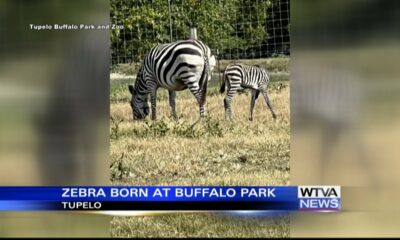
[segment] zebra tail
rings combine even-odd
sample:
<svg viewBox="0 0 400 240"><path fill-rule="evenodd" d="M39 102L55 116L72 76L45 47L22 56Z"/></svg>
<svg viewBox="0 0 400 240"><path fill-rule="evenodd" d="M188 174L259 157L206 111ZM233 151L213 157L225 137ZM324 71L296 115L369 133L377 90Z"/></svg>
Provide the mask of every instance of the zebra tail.
<svg viewBox="0 0 400 240"><path fill-rule="evenodd" d="M206 80L205 83L204 83L202 91L201 100L204 104L206 100L207 88L208 82L206 78Z"/></svg>
<svg viewBox="0 0 400 240"><path fill-rule="evenodd" d="M221 94L225 92L225 70L223 73L223 79L222 84L220 88L220 92Z"/></svg>
<svg viewBox="0 0 400 240"><path fill-rule="evenodd" d="M202 85L201 101L204 102L206 101L207 87L208 81L208 77L211 73L211 72L208 59L207 52L205 52L205 54L203 58L204 62L203 74L202 74L204 78L202 79L203 81L201 85Z"/></svg>

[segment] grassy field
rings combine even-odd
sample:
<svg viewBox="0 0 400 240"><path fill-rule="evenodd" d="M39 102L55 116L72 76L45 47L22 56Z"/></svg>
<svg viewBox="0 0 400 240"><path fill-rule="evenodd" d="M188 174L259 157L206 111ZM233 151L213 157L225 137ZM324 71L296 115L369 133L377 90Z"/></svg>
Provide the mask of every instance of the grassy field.
<svg viewBox="0 0 400 240"><path fill-rule="evenodd" d="M231 122L224 120L223 97L218 91L218 78L213 79L207 95L207 117L199 122L198 106L193 96L187 91L177 92L177 111L179 118L176 122L171 117L166 90L160 89L158 93L158 120L154 122L149 120L137 122L132 120L132 111L129 104L130 96L127 86L133 79L111 79L110 159L111 179L113 185L225 185L229 186L242 185L289 185L289 170L290 138L289 99L290 85L288 77L270 82L269 95L278 118L274 121L261 96L256 103L253 122L247 121L251 94L247 91L234 97L233 105L236 121ZM287 216L272 218L242 218L209 214L191 213L177 213L168 215L133 217L115 217L111 224L111 236L116 237L280 237L289 237L289 221ZM276 72L283 72L280 67Z"/></svg>

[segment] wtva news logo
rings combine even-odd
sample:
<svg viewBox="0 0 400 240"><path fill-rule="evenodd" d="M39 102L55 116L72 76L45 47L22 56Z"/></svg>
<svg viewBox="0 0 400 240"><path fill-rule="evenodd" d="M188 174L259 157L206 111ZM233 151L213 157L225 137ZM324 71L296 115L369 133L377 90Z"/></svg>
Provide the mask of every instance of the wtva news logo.
<svg viewBox="0 0 400 240"><path fill-rule="evenodd" d="M340 186L298 186L299 210L310 211L339 211L341 208L341 191Z"/></svg>

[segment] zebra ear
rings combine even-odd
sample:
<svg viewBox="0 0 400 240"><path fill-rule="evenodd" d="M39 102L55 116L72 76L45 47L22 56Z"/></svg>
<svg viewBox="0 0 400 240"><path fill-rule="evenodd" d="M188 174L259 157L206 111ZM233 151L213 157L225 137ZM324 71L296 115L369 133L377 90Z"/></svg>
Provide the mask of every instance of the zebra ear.
<svg viewBox="0 0 400 240"><path fill-rule="evenodd" d="M130 93L133 95L133 90L134 88L132 84L130 84L128 88L129 88Z"/></svg>

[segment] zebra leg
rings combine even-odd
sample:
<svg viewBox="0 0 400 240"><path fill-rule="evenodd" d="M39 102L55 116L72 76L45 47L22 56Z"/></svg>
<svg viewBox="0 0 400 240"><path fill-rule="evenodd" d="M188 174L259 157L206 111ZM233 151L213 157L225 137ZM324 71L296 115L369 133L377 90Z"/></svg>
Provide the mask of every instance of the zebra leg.
<svg viewBox="0 0 400 240"><path fill-rule="evenodd" d="M200 113L200 118L203 118L205 115L205 101L203 101L202 93L200 89L201 88L190 86L189 85L189 89L192 93L196 99L199 105Z"/></svg>
<svg viewBox="0 0 400 240"><path fill-rule="evenodd" d="M228 88L227 93L224 99L225 114L225 118L231 120L235 119L234 118L234 116L231 104L232 104L233 97L236 93L238 88L237 87L233 87L232 88L231 83L228 82Z"/></svg>
<svg viewBox="0 0 400 240"><path fill-rule="evenodd" d="M156 108L157 98L157 88L153 88L150 93L150 97L152 114L151 119L155 121L157 118Z"/></svg>
<svg viewBox="0 0 400 240"><path fill-rule="evenodd" d="M226 119L233 120L234 118L232 109L231 105L232 101L232 97L231 97L227 95L224 99L225 116Z"/></svg>
<svg viewBox="0 0 400 240"><path fill-rule="evenodd" d="M251 122L253 119L253 111L255 104L256 99L258 95L257 93L259 93L259 90L254 90L254 88L251 92L251 100L250 104L249 119Z"/></svg>
<svg viewBox="0 0 400 240"><path fill-rule="evenodd" d="M176 92L174 91L168 90L169 94L169 102L171 109L173 118L176 119L177 119L176 108L176 100L175 102L176 96Z"/></svg>
<svg viewBox="0 0 400 240"><path fill-rule="evenodd" d="M206 98L207 90L208 80L206 79L204 83L204 85L202 89L200 89L200 100L199 104L200 108L200 116L201 118L205 117L206 111L205 106L206 102Z"/></svg>
<svg viewBox="0 0 400 240"><path fill-rule="evenodd" d="M226 96L224 99L224 105L225 119L229 118L228 117L228 104Z"/></svg>
<svg viewBox="0 0 400 240"><path fill-rule="evenodd" d="M276 119L276 115L273 109L269 98L267 93L267 89L266 87L263 89L261 89L263 95L266 103L271 112L274 119Z"/></svg>
<svg viewBox="0 0 400 240"><path fill-rule="evenodd" d="M201 92L203 91L199 89L201 88L193 88L189 87L190 90L195 97L199 105L200 118L204 118L205 116L205 93Z"/></svg>
<svg viewBox="0 0 400 240"><path fill-rule="evenodd" d="M187 84L190 91L193 94L197 101L199 105L200 113L200 118L206 117L205 116L205 108L206 98L207 86L207 82L205 82L203 88L200 88L197 81L193 80L195 81L188 81L184 83Z"/></svg>

